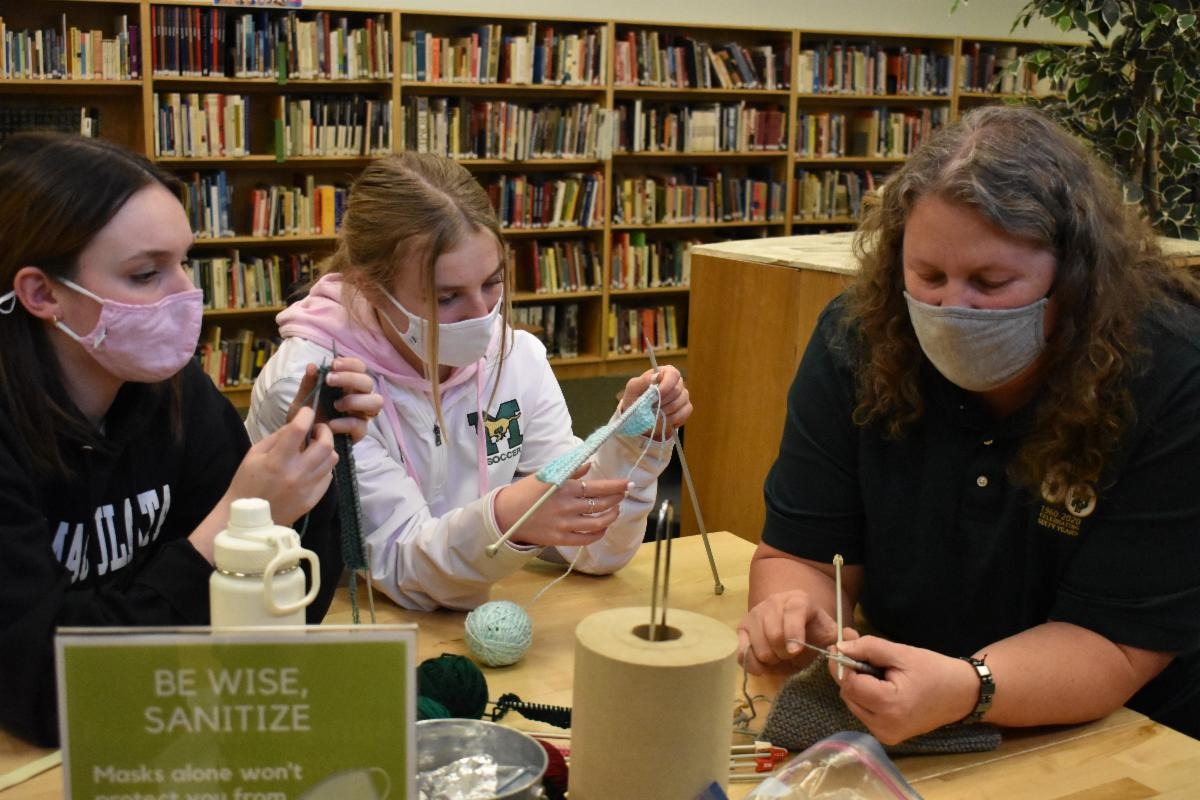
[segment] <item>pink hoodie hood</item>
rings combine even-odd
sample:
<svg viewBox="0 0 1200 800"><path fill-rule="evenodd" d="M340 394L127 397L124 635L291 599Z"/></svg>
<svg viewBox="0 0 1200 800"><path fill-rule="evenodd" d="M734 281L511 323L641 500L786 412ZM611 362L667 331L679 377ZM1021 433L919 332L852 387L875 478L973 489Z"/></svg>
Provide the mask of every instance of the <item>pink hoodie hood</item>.
<svg viewBox="0 0 1200 800"><path fill-rule="evenodd" d="M339 273L330 273L319 279L313 286L306 298L283 311L275 317L282 336L302 338L332 350L335 342L337 354L359 357L371 372L413 389L431 392L431 383L411 366L386 338L378 322L373 308L362 294L345 282ZM477 363L456 369L440 384L444 390L462 383L474 376L480 367ZM503 327L499 323L488 351L488 358L492 358L498 346L498 333Z"/></svg>

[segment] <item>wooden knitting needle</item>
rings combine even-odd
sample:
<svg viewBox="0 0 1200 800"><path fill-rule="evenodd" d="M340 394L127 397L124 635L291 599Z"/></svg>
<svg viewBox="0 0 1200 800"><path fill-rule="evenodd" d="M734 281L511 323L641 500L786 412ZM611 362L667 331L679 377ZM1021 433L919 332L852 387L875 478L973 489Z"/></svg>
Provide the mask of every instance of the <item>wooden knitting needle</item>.
<svg viewBox="0 0 1200 800"><path fill-rule="evenodd" d="M714 594L721 595L724 591L724 587L719 577L717 566L713 554L692 478L681 444L675 430L671 429L670 434L674 449L679 458L681 469L691 500L696 518L698 528L700 532L714 580ZM657 373L659 369L656 359L653 346L646 337L645 345L652 368Z"/></svg>

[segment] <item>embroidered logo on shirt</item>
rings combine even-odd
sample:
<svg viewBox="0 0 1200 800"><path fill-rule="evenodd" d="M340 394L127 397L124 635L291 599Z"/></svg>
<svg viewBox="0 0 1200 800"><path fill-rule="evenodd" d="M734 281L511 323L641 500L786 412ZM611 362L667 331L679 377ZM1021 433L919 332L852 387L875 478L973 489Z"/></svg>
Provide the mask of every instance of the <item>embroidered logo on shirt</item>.
<svg viewBox="0 0 1200 800"><path fill-rule="evenodd" d="M500 461L515 457L520 453L523 437L520 426L521 411L517 399L511 399L500 403L495 416L489 413L485 417L484 424L487 442L488 464L494 464ZM477 431L478 423L478 414L470 411L467 415L467 424ZM501 453L500 444L504 444L506 452Z"/></svg>
<svg viewBox="0 0 1200 800"><path fill-rule="evenodd" d="M1081 517L1074 515L1059 507L1051 505L1043 504L1037 518L1037 524L1042 527L1068 536L1078 536L1080 532L1083 521Z"/></svg>

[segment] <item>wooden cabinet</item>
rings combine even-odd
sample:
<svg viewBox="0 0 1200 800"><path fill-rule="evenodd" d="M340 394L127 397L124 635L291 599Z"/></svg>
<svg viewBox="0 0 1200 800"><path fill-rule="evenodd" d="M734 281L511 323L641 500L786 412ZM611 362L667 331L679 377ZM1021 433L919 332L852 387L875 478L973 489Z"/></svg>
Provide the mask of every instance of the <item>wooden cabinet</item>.
<svg viewBox="0 0 1200 800"><path fill-rule="evenodd" d="M849 248L851 232L705 245L693 248L690 330L689 386L694 412L686 427L685 450L707 529L728 530L751 541L758 541L763 523L763 481L777 454L785 416L787 393L822 308L847 285L855 271ZM681 531L685 534L698 532L690 502L682 504Z"/></svg>

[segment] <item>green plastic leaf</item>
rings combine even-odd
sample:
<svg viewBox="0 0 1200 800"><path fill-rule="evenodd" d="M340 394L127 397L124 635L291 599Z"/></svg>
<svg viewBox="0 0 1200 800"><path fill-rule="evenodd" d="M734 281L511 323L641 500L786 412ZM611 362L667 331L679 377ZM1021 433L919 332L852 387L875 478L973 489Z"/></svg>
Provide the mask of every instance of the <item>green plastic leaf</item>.
<svg viewBox="0 0 1200 800"><path fill-rule="evenodd" d="M1062 14L1057 20L1057 25L1061 31L1066 32L1072 28L1073 24L1072 17L1068 14Z"/></svg>
<svg viewBox="0 0 1200 800"><path fill-rule="evenodd" d="M1125 181L1123 185L1123 191L1124 199L1127 204L1133 204L1141 202L1143 198L1143 191L1140 185L1131 181Z"/></svg>
<svg viewBox="0 0 1200 800"><path fill-rule="evenodd" d="M1173 152L1176 157L1192 165L1200 164L1200 150L1193 146L1181 146L1175 148Z"/></svg>
<svg viewBox="0 0 1200 800"><path fill-rule="evenodd" d="M1170 18L1175 12L1170 6L1162 3L1156 3L1151 6L1151 10L1157 15L1159 19L1164 21Z"/></svg>
<svg viewBox="0 0 1200 800"><path fill-rule="evenodd" d="M1118 146L1125 149L1131 149L1137 144L1137 138L1133 130L1124 127L1117 135L1116 140Z"/></svg>
<svg viewBox="0 0 1200 800"><path fill-rule="evenodd" d="M1045 17L1054 18L1062 13L1065 5L1063 2L1049 2L1044 7L1041 12Z"/></svg>
<svg viewBox="0 0 1200 800"><path fill-rule="evenodd" d="M1186 32L1195 26L1197 17L1195 14L1187 13L1189 14L1182 14L1176 19L1176 23L1180 32Z"/></svg>
<svg viewBox="0 0 1200 800"><path fill-rule="evenodd" d="M1104 0L1101 12L1102 18L1109 27L1115 26L1120 21L1120 10L1116 0Z"/></svg>

